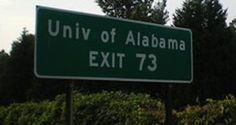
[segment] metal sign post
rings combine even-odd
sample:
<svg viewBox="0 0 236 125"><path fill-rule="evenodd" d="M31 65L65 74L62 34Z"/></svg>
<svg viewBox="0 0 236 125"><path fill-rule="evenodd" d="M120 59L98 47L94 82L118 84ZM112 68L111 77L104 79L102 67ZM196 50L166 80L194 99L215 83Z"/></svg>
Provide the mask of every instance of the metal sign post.
<svg viewBox="0 0 236 125"><path fill-rule="evenodd" d="M166 95L165 110L166 117L165 118L165 125L172 125L172 96L171 98L172 94L172 84L168 84L166 87L166 94L164 95Z"/></svg>
<svg viewBox="0 0 236 125"><path fill-rule="evenodd" d="M66 109L65 116L66 120L65 121L65 125L73 125L73 88L74 84L72 80L69 84L67 82L66 87L66 104L65 109L66 107L65 111Z"/></svg>

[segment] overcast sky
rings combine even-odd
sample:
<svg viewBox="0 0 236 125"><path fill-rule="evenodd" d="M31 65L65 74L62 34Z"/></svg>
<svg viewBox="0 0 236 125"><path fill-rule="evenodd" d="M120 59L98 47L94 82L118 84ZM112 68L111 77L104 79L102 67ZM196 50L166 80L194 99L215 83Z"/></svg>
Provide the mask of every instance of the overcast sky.
<svg viewBox="0 0 236 125"><path fill-rule="evenodd" d="M23 27L26 27L29 31L29 32L34 34L35 26L35 5L39 5L58 8L83 12L95 14L104 15L101 10L94 1L96 0L0 0L0 50L3 49L8 53L11 49L11 43L19 37L21 32L22 32ZM224 9L228 8L228 18L227 22L233 21L231 20L235 18L236 18L236 0L220 0L220 1L223 5ZM181 6L184 0L167 0L167 9L170 13L170 18L172 18L172 16L176 8L181 8Z"/></svg>

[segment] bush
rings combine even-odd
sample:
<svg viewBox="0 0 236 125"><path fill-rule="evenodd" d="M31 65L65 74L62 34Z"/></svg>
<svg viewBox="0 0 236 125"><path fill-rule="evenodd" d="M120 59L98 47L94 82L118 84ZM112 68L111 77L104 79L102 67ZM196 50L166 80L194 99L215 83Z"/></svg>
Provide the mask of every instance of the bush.
<svg viewBox="0 0 236 125"><path fill-rule="evenodd" d="M162 103L158 100L151 99L148 95L141 94L137 94L137 95L132 93L128 95L120 92L101 92L103 93L87 95L75 94L76 95L75 106L75 116L74 114L75 120L75 125L78 123L79 124L85 125L90 124L102 125L107 124L114 124L121 125L119 124L132 125L145 125L160 124L164 122L164 108Z"/></svg>
<svg viewBox="0 0 236 125"><path fill-rule="evenodd" d="M13 104L8 107L4 109L5 117L3 121L2 120L2 124L7 125L43 125L50 124L53 118L52 116L53 110L54 112L55 103L46 101L45 102L37 103L30 103L32 102L21 104Z"/></svg>
<svg viewBox="0 0 236 125"><path fill-rule="evenodd" d="M148 95L130 93L132 94L125 94L121 92L105 92L94 94L82 94L78 92L74 92L74 121L75 125L77 124L88 125L94 124L95 125L114 124L121 125L142 125L163 124L164 120L164 109L163 105L159 100L155 99L151 99ZM65 109L65 97L66 96L62 95L57 96L55 101L50 102L46 101L39 103L32 103L32 102L21 104L13 104L7 107L0 107L0 123L6 125L63 125L65 120L64 117Z"/></svg>
<svg viewBox="0 0 236 125"><path fill-rule="evenodd" d="M125 94L121 92L104 92L93 94L82 94L78 92L74 92L74 101L73 105L74 111L73 119L75 125L120 125L162 125L164 122L164 107L160 100L156 99L152 99L149 95L141 94ZM13 104L7 107L0 107L0 125L65 125L65 116L64 118L65 110L65 95L60 95L56 97L55 101L46 101L39 103L34 103L30 102L21 104ZM204 106L187 106L182 110L184 111L174 112L174 116L175 124L182 125L236 125L236 97L230 96L223 100L216 100L208 99Z"/></svg>
<svg viewBox="0 0 236 125"><path fill-rule="evenodd" d="M197 106L188 106L181 112L175 113L175 116L179 125L236 125L236 98L232 96L230 96L223 100L216 100L208 99L206 105L202 106L203 107Z"/></svg>
<svg viewBox="0 0 236 125"><path fill-rule="evenodd" d="M3 125L3 122L6 115L6 111L5 110L6 108L2 106L0 106L0 125Z"/></svg>

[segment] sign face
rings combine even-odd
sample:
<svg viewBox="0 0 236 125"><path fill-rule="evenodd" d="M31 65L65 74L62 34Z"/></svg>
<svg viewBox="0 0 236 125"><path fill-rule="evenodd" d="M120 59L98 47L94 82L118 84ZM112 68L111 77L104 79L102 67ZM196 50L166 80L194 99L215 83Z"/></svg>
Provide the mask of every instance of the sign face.
<svg viewBox="0 0 236 125"><path fill-rule="evenodd" d="M185 83L191 83L193 76L192 43L192 34L190 30L186 29L169 27L155 24L129 20L113 18L62 10L37 6L36 33L35 56L35 73L37 77L44 78L75 79L104 80L132 81L149 82Z"/></svg>

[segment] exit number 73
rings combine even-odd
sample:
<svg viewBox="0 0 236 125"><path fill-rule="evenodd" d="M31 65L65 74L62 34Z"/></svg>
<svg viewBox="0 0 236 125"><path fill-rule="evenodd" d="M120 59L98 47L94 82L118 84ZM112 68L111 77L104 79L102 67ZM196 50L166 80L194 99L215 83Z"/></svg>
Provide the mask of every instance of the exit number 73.
<svg viewBox="0 0 236 125"><path fill-rule="evenodd" d="M157 57L153 54L149 54L137 53L136 56L136 58L139 58L139 71L143 71L144 67L145 68L149 71L154 72L152 71L156 71L157 67ZM150 62L149 64L145 65L144 65L146 61Z"/></svg>

